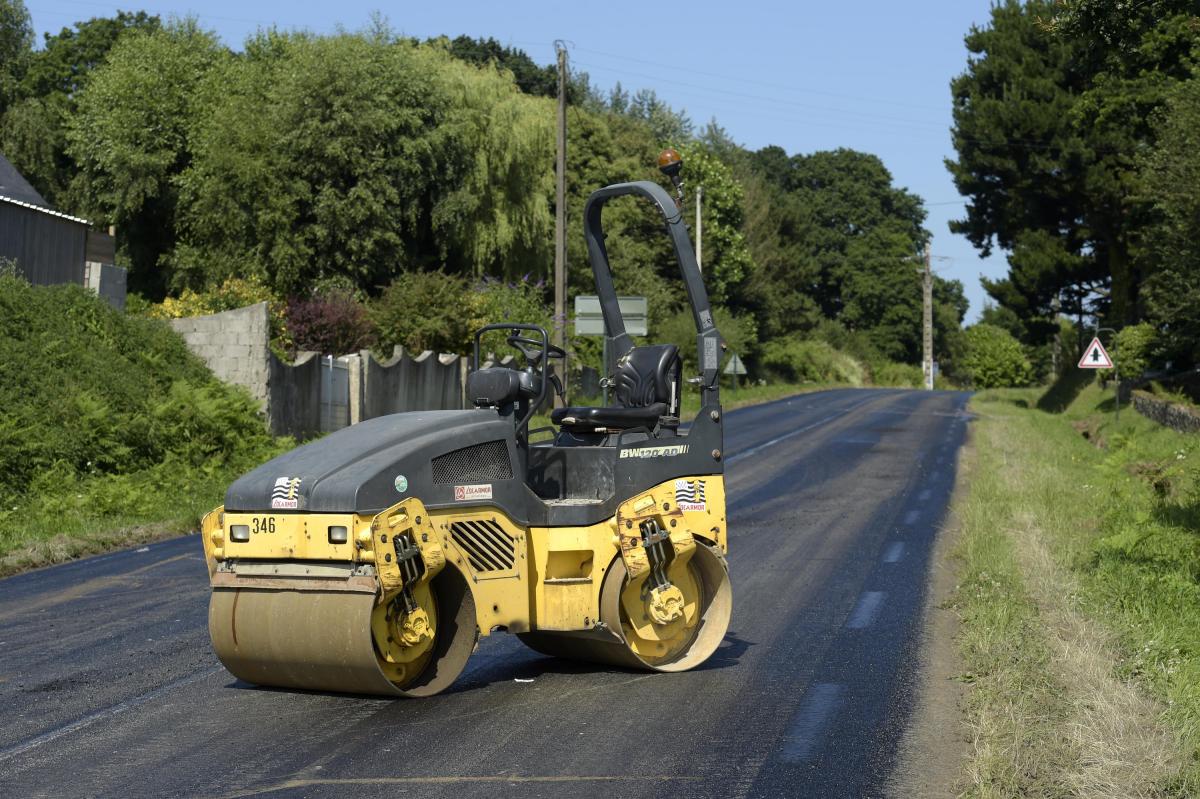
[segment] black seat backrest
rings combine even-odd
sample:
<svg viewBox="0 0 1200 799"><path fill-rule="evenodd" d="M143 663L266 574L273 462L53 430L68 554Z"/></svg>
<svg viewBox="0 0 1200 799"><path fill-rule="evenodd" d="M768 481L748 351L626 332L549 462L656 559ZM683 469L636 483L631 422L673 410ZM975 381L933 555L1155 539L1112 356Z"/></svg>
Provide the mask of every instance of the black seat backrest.
<svg viewBox="0 0 1200 799"><path fill-rule="evenodd" d="M667 404L667 416L679 417L679 384L681 365L677 346L673 344L662 344L634 347L618 361L615 379L615 396L621 406L627 408L643 408L659 402Z"/></svg>
<svg viewBox="0 0 1200 799"><path fill-rule="evenodd" d="M486 367L468 374L466 382L466 399L477 407L503 407L516 401L520 395L521 387L521 372L505 367Z"/></svg>

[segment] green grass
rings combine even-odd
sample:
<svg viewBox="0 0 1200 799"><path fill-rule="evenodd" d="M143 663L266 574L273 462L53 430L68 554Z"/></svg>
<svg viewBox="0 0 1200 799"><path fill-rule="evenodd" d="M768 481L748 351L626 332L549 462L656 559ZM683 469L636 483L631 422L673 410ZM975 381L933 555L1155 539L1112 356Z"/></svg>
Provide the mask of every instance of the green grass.
<svg viewBox="0 0 1200 799"><path fill-rule="evenodd" d="M1071 385L1040 405L1064 409L1060 414L1039 410L1039 390L992 391L975 396L970 407L979 415L956 509L962 532L959 547L963 568L956 603L963 622L959 640L971 689L967 714L976 741L967 768L968 796L1197 796L1200 786L1200 439L1163 429L1126 408L1118 425L1112 415L1112 394L1092 385Z"/></svg>

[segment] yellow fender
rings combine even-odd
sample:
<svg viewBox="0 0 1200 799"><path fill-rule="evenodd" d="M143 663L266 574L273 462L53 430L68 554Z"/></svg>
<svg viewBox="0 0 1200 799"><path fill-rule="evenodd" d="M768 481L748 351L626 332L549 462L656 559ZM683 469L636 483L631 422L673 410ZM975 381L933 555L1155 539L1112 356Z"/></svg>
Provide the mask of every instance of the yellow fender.
<svg viewBox="0 0 1200 799"><path fill-rule="evenodd" d="M375 554L374 561L381 590L378 600L379 605L387 601L405 587L404 578L395 554L395 543L398 537L405 538L418 548L425 565L425 571L411 589L426 585L445 567L446 559L431 519L422 502L415 498L407 498L372 518L371 535Z"/></svg>

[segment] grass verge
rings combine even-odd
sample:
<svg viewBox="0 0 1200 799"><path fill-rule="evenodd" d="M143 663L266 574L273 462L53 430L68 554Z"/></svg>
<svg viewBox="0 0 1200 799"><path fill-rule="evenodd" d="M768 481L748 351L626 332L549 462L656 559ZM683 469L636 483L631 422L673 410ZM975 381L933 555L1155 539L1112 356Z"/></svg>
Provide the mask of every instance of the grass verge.
<svg viewBox="0 0 1200 799"><path fill-rule="evenodd" d="M959 639L971 688L966 709L974 744L966 769L968 797L1048 796L1133 797L1200 795L1200 449L1197 439L1168 431L1129 411L1117 425L1111 417L1111 397L1091 386L1083 388L1061 414L1037 410L1038 391L984 392L971 401L979 418L974 428L969 483L955 510L964 527L958 552L964 567L955 602L962 621Z"/></svg>

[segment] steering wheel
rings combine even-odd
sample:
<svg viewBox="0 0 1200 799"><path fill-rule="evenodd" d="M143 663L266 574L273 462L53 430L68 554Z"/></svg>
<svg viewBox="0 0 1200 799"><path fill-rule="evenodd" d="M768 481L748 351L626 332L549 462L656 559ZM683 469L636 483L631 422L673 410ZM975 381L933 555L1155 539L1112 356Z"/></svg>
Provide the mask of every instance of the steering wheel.
<svg viewBox="0 0 1200 799"><path fill-rule="evenodd" d="M543 353L542 346L542 341L523 336L513 333L507 337L506 342L519 350L530 363L538 363L541 359ZM552 344L546 344L545 354L551 359L562 359L567 356L564 350Z"/></svg>

